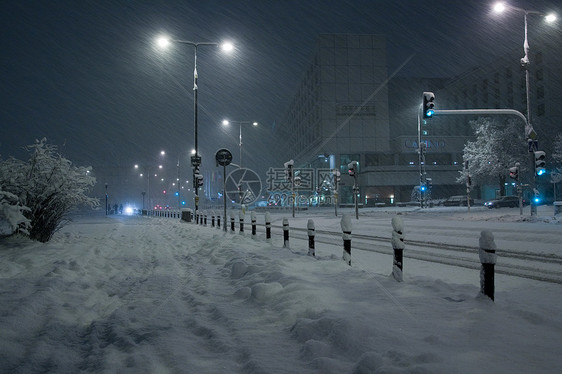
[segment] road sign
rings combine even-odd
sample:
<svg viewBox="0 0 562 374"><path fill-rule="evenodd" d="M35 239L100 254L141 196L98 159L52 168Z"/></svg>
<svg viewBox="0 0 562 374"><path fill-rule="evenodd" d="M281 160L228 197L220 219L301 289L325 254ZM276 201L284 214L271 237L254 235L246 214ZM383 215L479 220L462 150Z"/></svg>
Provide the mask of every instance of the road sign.
<svg viewBox="0 0 562 374"><path fill-rule="evenodd" d="M538 140L529 140L528 143L528 151L530 152L534 152L538 150Z"/></svg>
<svg viewBox="0 0 562 374"><path fill-rule="evenodd" d="M221 166L227 166L231 163L232 159L232 153L227 149L219 149L216 153L215 157L216 159L217 164Z"/></svg>
<svg viewBox="0 0 562 374"><path fill-rule="evenodd" d="M191 156L191 165L194 167L200 166L201 164L201 156L196 155L192 155L194 156Z"/></svg>

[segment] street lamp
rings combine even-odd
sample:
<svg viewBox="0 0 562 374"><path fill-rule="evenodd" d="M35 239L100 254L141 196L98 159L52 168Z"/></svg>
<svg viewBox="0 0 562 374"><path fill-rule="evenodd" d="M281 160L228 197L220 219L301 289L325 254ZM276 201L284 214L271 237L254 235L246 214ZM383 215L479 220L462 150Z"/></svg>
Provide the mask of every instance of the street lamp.
<svg viewBox="0 0 562 374"><path fill-rule="evenodd" d="M524 56L521 60L521 66L525 69L526 89L527 121L527 135L530 149L533 141L536 140L536 133L533 128L531 121L531 111L530 88L530 65L529 52L527 16L530 14L542 15L547 23L553 23L556 19L556 14L545 14L539 11L529 10L506 4L502 2L497 2L493 8L496 13L501 13L505 11L511 11L523 13L524 17L524 42L523 46L524 50ZM536 204L532 202L530 205L531 207L531 215L536 215ZM536 183L536 174L533 172L533 189ZM531 160L533 164L532 170L534 170L534 160L533 153L531 153Z"/></svg>
<svg viewBox="0 0 562 374"><path fill-rule="evenodd" d="M201 158L198 152L198 87L197 80L198 82L197 63L197 50L199 46L219 46L219 43L209 42L196 42L184 40L170 39L166 37L161 37L157 39L157 45L162 48L167 48L172 43L185 44L194 47L194 70L193 77L194 85L193 89L194 93L194 145L195 153L191 158L191 162L193 169L193 184L195 192L194 202L196 212L198 209L199 202L198 189L198 179L194 176L199 173L199 167L201 164ZM220 45L222 50L226 52L231 52L234 48L233 44L229 42L226 42Z"/></svg>
<svg viewBox="0 0 562 374"><path fill-rule="evenodd" d="M153 205L151 203L150 182L151 173L151 169L156 169L160 170L164 169L162 164L158 164L153 167L149 165L145 165L142 169L144 169L144 172L139 172L139 177L144 177L146 173L147 181L147 189L148 201L149 209L152 209ZM137 170L141 168L139 164L135 164L133 169ZM163 156L165 155L165 151L161 151L159 156ZM154 177L156 177L159 175L156 173L154 173ZM144 204L144 194L143 196L143 206Z"/></svg>
<svg viewBox="0 0 562 374"><path fill-rule="evenodd" d="M547 15L539 11L529 10L506 4L502 2L497 2L493 8L496 13L502 13L505 11L511 11L523 13L524 17L524 42L523 46L524 50L524 56L521 60L521 66L525 69L526 81L526 93L527 115L527 121L530 129L532 130L531 119L530 89L530 63L529 54L528 31L527 15L532 14L542 15L547 23L553 23L556 19L556 14L550 14ZM533 139L536 135L533 129L531 136Z"/></svg>
<svg viewBox="0 0 562 374"><path fill-rule="evenodd" d="M222 121L223 126L227 126L231 123L239 124L239 163L240 163L239 167L242 168L242 125L246 124L250 124L254 126L258 126L258 122L246 121L230 121L226 119Z"/></svg>

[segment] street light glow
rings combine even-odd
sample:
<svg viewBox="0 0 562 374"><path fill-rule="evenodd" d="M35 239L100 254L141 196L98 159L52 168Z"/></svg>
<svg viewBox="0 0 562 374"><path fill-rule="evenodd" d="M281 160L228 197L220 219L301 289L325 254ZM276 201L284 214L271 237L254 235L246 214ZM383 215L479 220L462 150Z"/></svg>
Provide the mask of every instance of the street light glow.
<svg viewBox="0 0 562 374"><path fill-rule="evenodd" d="M163 150L159 153L163 156L165 155L165 151Z"/></svg>
<svg viewBox="0 0 562 374"><path fill-rule="evenodd" d="M221 45L221 49L225 52L230 52L234 50L234 45L230 42L225 42Z"/></svg>
<svg viewBox="0 0 562 374"><path fill-rule="evenodd" d="M226 126L229 125L229 121L225 119L225 120L222 121L222 124Z"/></svg>
<svg viewBox="0 0 562 374"><path fill-rule="evenodd" d="M549 13L551 14L546 15L545 19L547 23L551 23L555 22L557 18L555 14L553 13Z"/></svg>
<svg viewBox="0 0 562 374"><path fill-rule="evenodd" d="M191 152L192 155L195 155L196 153L195 149L192 149Z"/></svg>
<svg viewBox="0 0 562 374"><path fill-rule="evenodd" d="M499 2L494 5L493 10L497 13L501 13L506 10L504 9L506 8L504 3L503 2Z"/></svg>
<svg viewBox="0 0 562 374"><path fill-rule="evenodd" d="M253 126L258 126L258 122L253 122Z"/></svg>
<svg viewBox="0 0 562 374"><path fill-rule="evenodd" d="M156 41L157 45L161 48L166 48L170 45L170 41L168 37L162 36L163 37L159 37Z"/></svg>

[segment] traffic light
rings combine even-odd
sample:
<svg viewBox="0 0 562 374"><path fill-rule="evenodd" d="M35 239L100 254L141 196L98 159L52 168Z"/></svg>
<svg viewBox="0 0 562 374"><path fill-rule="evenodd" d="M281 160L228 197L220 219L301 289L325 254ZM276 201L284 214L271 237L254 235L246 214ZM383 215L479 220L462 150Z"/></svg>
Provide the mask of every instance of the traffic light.
<svg viewBox="0 0 562 374"><path fill-rule="evenodd" d="M432 178L426 178L426 186L428 190L431 190L432 186Z"/></svg>
<svg viewBox="0 0 562 374"><path fill-rule="evenodd" d="M194 187L197 188L203 186L203 176L200 172L198 165L197 167L194 167L193 172Z"/></svg>
<svg viewBox="0 0 562 374"><path fill-rule="evenodd" d="M286 180L290 181L290 183L293 179L293 168L294 162L295 161L291 160L284 163Z"/></svg>
<svg viewBox="0 0 562 374"><path fill-rule="evenodd" d="M348 164L348 171L349 175L355 177L357 172L357 161L353 161Z"/></svg>
<svg viewBox="0 0 562 374"><path fill-rule="evenodd" d="M545 156L546 156L544 151L536 151L534 152L535 166L535 171L536 175L541 175L545 173Z"/></svg>
<svg viewBox="0 0 562 374"><path fill-rule="evenodd" d="M423 95L423 117L424 119L432 117L434 113L434 109L435 103L434 104L435 96L432 92L424 92Z"/></svg>
<svg viewBox="0 0 562 374"><path fill-rule="evenodd" d="M541 201L541 199L539 191L535 188L536 189L533 189L534 194L533 201L535 205L538 205Z"/></svg>
<svg viewBox="0 0 562 374"><path fill-rule="evenodd" d="M427 189L426 184L421 184L420 187L421 192L425 192Z"/></svg>
<svg viewBox="0 0 562 374"><path fill-rule="evenodd" d="M199 174L196 174L195 176L197 184L197 187L199 187L203 186L203 175Z"/></svg>
<svg viewBox="0 0 562 374"><path fill-rule="evenodd" d="M509 174L510 178L517 180L519 179L519 168L518 166L514 166L514 167L509 168Z"/></svg>
<svg viewBox="0 0 562 374"><path fill-rule="evenodd" d="M334 180L334 185L337 190L338 183L342 182L341 181L341 174L339 170L335 169L333 170Z"/></svg>

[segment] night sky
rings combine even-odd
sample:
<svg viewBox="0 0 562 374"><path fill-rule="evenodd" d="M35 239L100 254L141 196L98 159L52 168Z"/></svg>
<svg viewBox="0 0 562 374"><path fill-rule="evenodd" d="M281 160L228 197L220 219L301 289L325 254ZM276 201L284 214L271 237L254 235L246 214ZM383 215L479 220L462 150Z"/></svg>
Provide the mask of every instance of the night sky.
<svg viewBox="0 0 562 374"><path fill-rule="evenodd" d="M42 137L59 146L62 153L77 164L100 168L131 165L137 162L150 162L164 148L172 158L186 160L193 144L193 47L177 44L165 52L157 49L153 41L161 34L184 40L214 42L229 40L236 44L236 52L227 56L215 47L200 47L198 55L199 89L199 141L205 167L214 168L214 153L219 148L228 147L237 155L238 127L223 128L222 119L258 121L261 126L244 128L244 157L247 164L265 160L272 163L283 161L275 158L276 141L271 135L272 126L282 126L283 116L310 61L318 33L358 33L387 35L389 74L413 54L413 58L398 74L404 76L429 77L451 77L470 67L487 62L523 45L523 16L519 14L498 16L491 13L492 1L413 0L409 1L342 0L328 1L279 0L245 1L17 1L3 0L0 15L1 80L0 119L0 157L24 157L23 147ZM517 1L513 5L560 13L552 1ZM530 18L530 26L539 22Z"/></svg>

